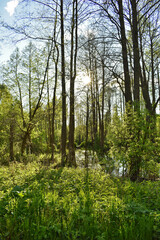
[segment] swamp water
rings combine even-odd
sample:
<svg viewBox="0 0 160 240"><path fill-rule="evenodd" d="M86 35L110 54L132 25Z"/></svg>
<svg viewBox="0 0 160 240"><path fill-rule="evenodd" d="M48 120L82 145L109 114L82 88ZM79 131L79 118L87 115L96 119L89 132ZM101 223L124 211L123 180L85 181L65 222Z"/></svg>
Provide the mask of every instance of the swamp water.
<svg viewBox="0 0 160 240"><path fill-rule="evenodd" d="M92 150L88 150L87 153L87 155L88 159L87 158L88 164L88 168L96 169L104 171L114 176L120 176L124 175L125 171L125 169L123 165L119 162L118 163L114 161L115 160L107 157L109 156L104 156L103 159L103 161L99 161L99 157L98 157L96 152ZM85 167L85 150L76 150L76 162L78 167L83 168Z"/></svg>

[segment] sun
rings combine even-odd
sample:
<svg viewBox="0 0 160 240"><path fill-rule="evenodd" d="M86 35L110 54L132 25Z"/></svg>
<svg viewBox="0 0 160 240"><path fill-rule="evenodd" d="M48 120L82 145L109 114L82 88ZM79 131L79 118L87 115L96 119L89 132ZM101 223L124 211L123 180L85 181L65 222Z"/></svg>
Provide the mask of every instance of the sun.
<svg viewBox="0 0 160 240"><path fill-rule="evenodd" d="M88 85L91 81L90 77L86 75L85 74L82 78L82 80L85 85Z"/></svg>

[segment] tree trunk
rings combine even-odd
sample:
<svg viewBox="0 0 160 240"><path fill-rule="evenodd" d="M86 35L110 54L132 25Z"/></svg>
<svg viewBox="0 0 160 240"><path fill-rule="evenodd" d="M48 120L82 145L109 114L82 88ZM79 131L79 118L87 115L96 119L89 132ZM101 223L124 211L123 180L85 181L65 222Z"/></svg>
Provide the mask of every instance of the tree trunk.
<svg viewBox="0 0 160 240"><path fill-rule="evenodd" d="M62 121L61 138L61 163L62 167L65 166L66 162L66 144L67 136L66 119L66 92L65 75L65 54L64 37L64 21L63 4L63 0L61 0L60 5L60 12L61 30L61 73L62 91Z"/></svg>
<svg viewBox="0 0 160 240"><path fill-rule="evenodd" d="M59 52L58 47L56 44L57 54L57 59L55 61L55 83L53 95L52 108L52 127L51 142L51 152L52 150L51 159L52 163L54 162L54 158L55 144L54 137L55 127L54 123L55 125L55 114L56 98L57 83L58 79L58 66Z"/></svg>
<svg viewBox="0 0 160 240"><path fill-rule="evenodd" d="M127 50L127 43L125 29L124 19L123 10L122 0L118 0L119 10L120 29L121 35L122 52L123 64L124 73L125 85L125 99L126 103L132 103L131 87L130 78L128 63Z"/></svg>
<svg viewBox="0 0 160 240"><path fill-rule="evenodd" d="M150 40L151 54L151 67L152 81L152 103L154 106L155 102L155 80L154 77L155 79L154 72L154 54L153 50L154 52L153 47L153 43L152 36L150 36Z"/></svg>
<svg viewBox="0 0 160 240"><path fill-rule="evenodd" d="M24 135L22 139L21 152L22 157L24 153L26 148L27 142L28 139L29 141L29 137L32 129L31 126L31 125L29 122L29 124L26 131L25 131Z"/></svg>
<svg viewBox="0 0 160 240"><path fill-rule="evenodd" d="M157 61L157 72L158 86L158 93L160 97L160 80L159 67L159 63ZM160 104L159 106L159 112L160 110Z"/></svg>
<svg viewBox="0 0 160 240"><path fill-rule="evenodd" d="M102 58L102 111L101 126L101 144L102 152L103 154L104 144L104 104L105 88L105 70L104 61Z"/></svg>
<svg viewBox="0 0 160 240"><path fill-rule="evenodd" d="M29 90L29 121L31 121L32 111L32 100L31 96L32 98L31 92L32 94L32 68L31 70L32 66L32 43L30 43L29 52L29 70L28 68L29 72L28 75L29 87L28 92ZM29 136L29 140L28 151L29 153L33 152L31 150L31 136Z"/></svg>
<svg viewBox="0 0 160 240"><path fill-rule="evenodd" d="M56 40L56 36L57 20L57 10L56 12L54 28L54 45L53 60L55 64L55 82L53 94L52 105L52 118L51 131L52 129L51 134L51 161L53 164L54 160L55 144L55 138L54 140L55 136L54 137L55 133L55 115L56 99L56 94L58 78L58 68L59 54L59 50ZM57 53L56 59L55 57L55 53ZM57 9L58 3L56 6L56 11Z"/></svg>
<svg viewBox="0 0 160 240"><path fill-rule="evenodd" d="M85 145L85 168L88 168L88 136L89 122L89 89L87 89L87 99L86 100L87 104L87 108L86 121L86 130Z"/></svg>
<svg viewBox="0 0 160 240"><path fill-rule="evenodd" d="M148 84L146 76L145 65L143 50L142 41L142 37L140 32L140 47L141 55L142 65L141 78L142 92L145 103L146 109L150 112L148 113L152 114L152 106L149 94ZM143 75L142 73L143 71Z"/></svg>
<svg viewBox="0 0 160 240"><path fill-rule="evenodd" d="M134 108L137 113L138 114L139 114L140 106L140 89L139 84L140 86L140 59L139 55L138 36L138 22L137 17L138 19L137 6L137 1L133 0L130 0L132 9L132 24L131 29L132 27L132 33L133 51L134 70L134 87L133 91L134 101ZM130 179L133 181L137 180L139 176L140 167L141 159L142 158L137 155L133 157L131 157L130 162L131 160L130 167ZM131 133L133 134L132 131Z"/></svg>
<svg viewBox="0 0 160 240"><path fill-rule="evenodd" d="M11 118L10 127L10 136L9 140L10 154L10 161L13 161L14 159L14 147L13 149L14 143L14 124L12 119Z"/></svg>
<svg viewBox="0 0 160 240"><path fill-rule="evenodd" d="M52 137L51 124L51 115L50 102L50 98L49 94L50 95L49 85L49 81L48 72L47 75L47 111L48 123L48 127L47 131L48 129L47 133L48 131L47 137L48 135L47 140L47 151L49 154L52 143L52 139L51 141Z"/></svg>
<svg viewBox="0 0 160 240"><path fill-rule="evenodd" d="M73 2L72 13L72 17L71 36L71 46L70 65L70 114L69 133L69 166L73 166L76 167L75 151L74 140L75 124L74 105L75 105L74 101L75 93L74 93L76 73L77 52L78 36L78 11L77 0L74 0Z"/></svg>
<svg viewBox="0 0 160 240"><path fill-rule="evenodd" d="M132 36L133 48L134 66L134 87L133 94L134 96L135 110L138 110L139 112L139 102L140 98L139 91L140 71L140 59L139 54L138 37L138 19L137 21L138 16L137 11L137 2L134 0L129 0L131 1L132 11Z"/></svg>

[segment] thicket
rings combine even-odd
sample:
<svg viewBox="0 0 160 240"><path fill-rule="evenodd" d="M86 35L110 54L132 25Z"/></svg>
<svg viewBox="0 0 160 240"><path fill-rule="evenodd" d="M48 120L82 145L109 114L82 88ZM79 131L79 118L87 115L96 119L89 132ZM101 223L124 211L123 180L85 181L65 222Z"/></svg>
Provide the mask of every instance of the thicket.
<svg viewBox="0 0 160 240"><path fill-rule="evenodd" d="M109 154L111 161L114 161L119 167L123 168L123 175L132 176L137 170L137 176L154 180L159 176L159 172L160 152L159 153L160 146L160 140L158 130L159 126L158 117L149 115L147 111L136 112L129 106L127 110L123 115L118 114L117 108L115 111L112 120L108 129L108 133L107 138L109 145Z"/></svg>
<svg viewBox="0 0 160 240"><path fill-rule="evenodd" d="M36 161L25 165L21 163L14 163L7 167L0 167L0 174L0 238L3 240L20 240L61 239L94 239L99 240L106 239L141 240L160 239L160 230L160 194L159 189L160 185L159 181L152 182L148 181L140 183L132 182L126 179L112 178L101 170L64 168L54 169L52 164L50 167L45 167Z"/></svg>

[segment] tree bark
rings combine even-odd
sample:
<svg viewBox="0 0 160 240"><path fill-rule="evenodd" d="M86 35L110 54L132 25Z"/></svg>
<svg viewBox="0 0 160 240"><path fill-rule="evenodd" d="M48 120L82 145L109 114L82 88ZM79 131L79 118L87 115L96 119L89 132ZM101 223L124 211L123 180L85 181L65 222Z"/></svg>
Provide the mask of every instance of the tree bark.
<svg viewBox="0 0 160 240"><path fill-rule="evenodd" d="M53 39L54 43L53 60L55 65L55 82L53 94L52 105L52 118L51 131L52 129L51 134L51 162L54 163L55 143L55 115L56 99L57 84L58 80L58 68L59 54L59 50L56 39L56 35L57 21L57 10L56 12L54 28L54 35ZM58 3L56 6L56 11L57 9ZM55 54L57 54L56 58L55 55Z"/></svg>
<svg viewBox="0 0 160 240"><path fill-rule="evenodd" d="M72 16L71 35L71 46L70 65L70 114L69 133L69 161L68 165L76 167L75 150L74 141L75 123L75 116L74 111L75 99L74 101L75 95L75 87L76 69L77 56L78 34L78 11L77 0L73 0L72 7Z"/></svg>
<svg viewBox="0 0 160 240"><path fill-rule="evenodd" d="M55 61L54 59L55 63L55 82L53 95L52 108L52 127L51 142L51 152L52 150L51 159L52 163L54 162L54 158L55 146L54 133L55 135L55 115L56 99L56 92L57 88L58 74L58 64L59 54L59 50L57 45L55 42L57 51L57 57Z"/></svg>
<svg viewBox="0 0 160 240"><path fill-rule="evenodd" d="M86 120L86 129L85 144L85 168L88 168L88 137L89 123L89 89L87 89L87 99L86 100L87 104L87 108L86 111L87 109Z"/></svg>
<svg viewBox="0 0 160 240"><path fill-rule="evenodd" d="M148 113L152 114L152 106L149 94L148 82L147 81L146 74L145 65L144 56L142 42L142 37L140 32L140 47L141 55L142 65L141 78L142 92L145 103L146 109L150 112ZM143 75L142 73L143 71Z"/></svg>
<svg viewBox="0 0 160 240"><path fill-rule="evenodd" d="M102 111L101 126L101 144L102 152L103 154L104 144L104 104L105 88L105 72L104 59L102 59Z"/></svg>
<svg viewBox="0 0 160 240"><path fill-rule="evenodd" d="M13 148L14 144L14 124L13 119L11 119L10 126L10 135L9 140L10 154L10 161L13 161L14 159L14 146Z"/></svg>
<svg viewBox="0 0 160 240"><path fill-rule="evenodd" d="M151 32L150 25L149 27L150 42L151 61L151 68L152 82L152 104L154 105L156 100L155 99L155 78L154 74L155 76L154 71L154 54L153 41L153 37Z"/></svg>
<svg viewBox="0 0 160 240"><path fill-rule="evenodd" d="M66 119L66 92L65 75L65 54L64 37L64 21L63 4L63 0L61 0L60 3L60 12L61 30L61 74L62 92L62 121L61 138L61 165L62 167L65 166L66 162L66 144L67 136Z"/></svg>
<svg viewBox="0 0 160 240"><path fill-rule="evenodd" d="M138 19L137 6L137 1L133 0L129 0L131 1L132 11L132 35L133 49L134 67L134 87L133 94L134 96L135 110L138 110L139 112L139 103L140 97L139 93L140 77L140 59L139 54L138 37L138 22L137 17Z"/></svg>
<svg viewBox="0 0 160 240"><path fill-rule="evenodd" d="M130 76L129 71L128 63L127 50L127 43L125 29L124 18L123 11L123 7L122 0L118 0L119 10L119 16L120 26L121 38L122 50L123 66L124 71L125 87L125 99L126 103L132 103L131 86Z"/></svg>

